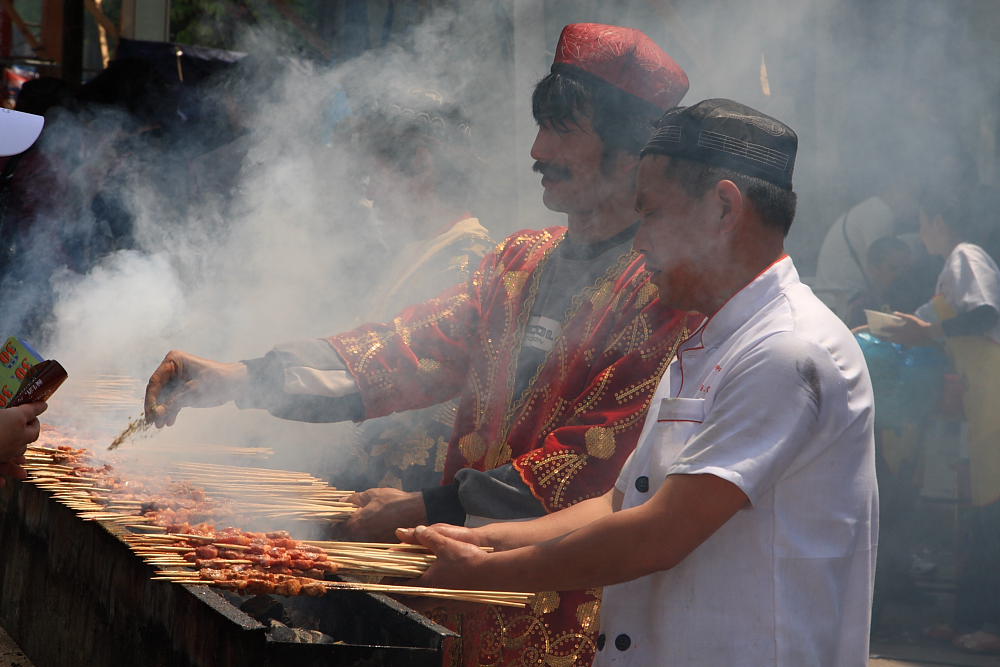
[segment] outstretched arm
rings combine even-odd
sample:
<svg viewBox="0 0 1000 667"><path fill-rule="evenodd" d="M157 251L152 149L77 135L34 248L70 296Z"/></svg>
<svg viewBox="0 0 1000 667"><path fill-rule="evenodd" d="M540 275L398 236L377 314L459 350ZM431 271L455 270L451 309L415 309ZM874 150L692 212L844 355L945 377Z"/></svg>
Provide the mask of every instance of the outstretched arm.
<svg viewBox="0 0 1000 667"><path fill-rule="evenodd" d="M749 502L746 495L734 484L710 474L670 476L647 503L622 511L612 512L606 495L528 523L489 526L471 531L471 535L489 545L496 539L497 546L540 538L545 541L487 554L471 544L447 536L448 529L422 527L399 533L402 539L428 546L437 556L437 562L417 581L417 585L523 591L572 590L613 584L674 567ZM548 537L553 533L567 528L571 531L556 537ZM523 538L514 538L513 531L523 530Z"/></svg>

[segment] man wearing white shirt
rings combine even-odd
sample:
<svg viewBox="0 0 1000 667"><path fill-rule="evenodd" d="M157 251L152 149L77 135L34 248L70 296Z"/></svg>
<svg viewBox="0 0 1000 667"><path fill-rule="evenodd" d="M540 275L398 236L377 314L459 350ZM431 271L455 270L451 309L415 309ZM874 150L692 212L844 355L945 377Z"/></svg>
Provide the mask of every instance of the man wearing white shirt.
<svg viewBox="0 0 1000 667"><path fill-rule="evenodd" d="M827 232L819 251L814 287L818 297L840 317L846 320L851 300L870 289L865 263L868 248L878 239L893 235L895 215L887 201L888 197L877 195L868 198L854 206L836 220Z"/></svg>
<svg viewBox="0 0 1000 667"><path fill-rule="evenodd" d="M1000 391L1000 267L982 247L967 241L974 236L965 200L951 193L944 195L930 192L922 206L920 236L928 252L945 258L932 299L916 310L915 315L896 313L902 319L885 330L884 337L910 346L942 343L963 383L962 404L967 427L963 437L968 463L968 506L962 508L962 542L958 551L962 556L958 570L955 612L956 645L968 651L1000 654L1000 638L995 625L1000 616L1000 577L995 566L1000 556L1000 429L1000 415L996 408L996 397Z"/></svg>
<svg viewBox="0 0 1000 667"><path fill-rule="evenodd" d="M398 531L401 539L429 546L439 557L420 584L485 588L511 586L533 591L605 586L597 665L849 666L866 664L877 528L871 383L860 350L846 327L801 282L782 245L796 208L790 180L798 141L791 128L755 110L728 100L709 100L667 112L644 151L638 178L637 208L643 222L634 246L644 254L665 303L712 314L683 347L660 381L637 447L610 493L527 523L490 525L472 530L447 525ZM484 553L469 544L494 546L494 553Z"/></svg>

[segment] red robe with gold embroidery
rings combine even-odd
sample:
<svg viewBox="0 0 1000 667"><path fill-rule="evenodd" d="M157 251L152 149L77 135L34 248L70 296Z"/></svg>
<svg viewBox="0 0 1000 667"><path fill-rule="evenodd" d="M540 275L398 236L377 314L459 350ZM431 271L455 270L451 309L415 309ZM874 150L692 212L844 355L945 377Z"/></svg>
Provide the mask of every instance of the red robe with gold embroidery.
<svg viewBox="0 0 1000 667"><path fill-rule="evenodd" d="M460 468L490 469L512 462L530 489L550 513L607 492L636 443L654 390L680 339L701 317L662 306L639 254L628 252L609 271L575 299L552 351L520 398L513 397L518 355L545 261L566 234L563 226L539 231L521 231L507 238L485 258L471 280L428 302L407 309L391 323L367 325L329 339L354 376L363 397L366 419L459 397L459 406L443 479L448 484ZM463 619L466 664L559 664L585 664L594 654L599 591L541 594L528 610L495 609Z"/></svg>

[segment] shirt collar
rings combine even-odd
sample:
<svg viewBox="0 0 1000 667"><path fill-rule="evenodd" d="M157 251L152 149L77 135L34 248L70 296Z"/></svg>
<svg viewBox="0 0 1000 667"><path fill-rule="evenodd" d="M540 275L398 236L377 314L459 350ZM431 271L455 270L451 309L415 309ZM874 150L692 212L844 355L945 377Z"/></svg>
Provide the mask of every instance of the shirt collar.
<svg viewBox="0 0 1000 667"><path fill-rule="evenodd" d="M701 330L701 342L704 347L709 348L716 346L727 338L760 310L761 306L792 284L799 282L799 277L790 257L785 254L759 274L749 283L729 298L717 312L708 318Z"/></svg>

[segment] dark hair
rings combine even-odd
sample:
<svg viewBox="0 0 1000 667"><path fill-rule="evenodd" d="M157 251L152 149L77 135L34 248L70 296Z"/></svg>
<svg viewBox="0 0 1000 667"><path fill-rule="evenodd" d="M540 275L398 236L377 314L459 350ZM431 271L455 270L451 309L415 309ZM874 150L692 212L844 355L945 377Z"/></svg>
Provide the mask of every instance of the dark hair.
<svg viewBox="0 0 1000 667"><path fill-rule="evenodd" d="M168 82L149 61L139 58L125 58L111 61L107 67L79 89L76 98L81 105L112 106L122 108L141 122L160 122L173 119L176 115L175 111L179 86Z"/></svg>
<svg viewBox="0 0 1000 667"><path fill-rule="evenodd" d="M939 216L957 238L962 241L979 241L976 226L977 221L973 209L976 201L970 198L971 194L956 188L939 188L929 189L919 196L919 206L930 221Z"/></svg>
<svg viewBox="0 0 1000 667"><path fill-rule="evenodd" d="M75 88L69 83L57 78L47 76L27 81L22 86L18 94L15 109L21 111L38 115L45 115L52 107L62 107L71 108L74 102Z"/></svg>
<svg viewBox="0 0 1000 667"><path fill-rule="evenodd" d="M866 253L866 263L869 265L876 265L885 262L888 257L894 253L910 253L910 247L903 241L895 236L886 236L875 240L870 245Z"/></svg>
<svg viewBox="0 0 1000 667"><path fill-rule="evenodd" d="M794 191L784 189L770 182L760 178L746 175L729 169L675 157L671 157L667 169L667 177L679 184L686 194L692 197L700 197L721 180L729 180L733 182L759 213L764 223L781 230L783 235L787 235L795 215L797 196Z"/></svg>
<svg viewBox="0 0 1000 667"><path fill-rule="evenodd" d="M466 205L476 189L479 171L471 140L471 127L467 119L457 106L443 101L440 95L431 91L410 91L408 98L398 103L381 103L362 111L356 117L349 130L359 148L364 152L388 163L404 175L414 176L419 168L415 161L418 152L423 150L431 156L438 179L436 188L441 196L456 204Z"/></svg>
<svg viewBox="0 0 1000 667"><path fill-rule="evenodd" d="M653 130L653 124L662 114L662 110L654 105L617 88L586 72L568 71L548 73L536 86L532 98L532 112L537 123L563 129L578 122L583 115L587 116L604 145L606 158L616 150L637 156Z"/></svg>

